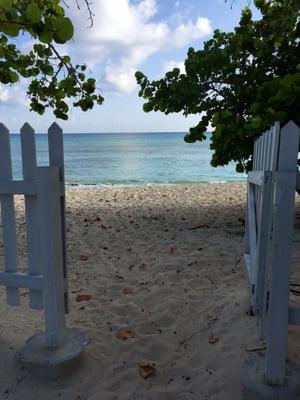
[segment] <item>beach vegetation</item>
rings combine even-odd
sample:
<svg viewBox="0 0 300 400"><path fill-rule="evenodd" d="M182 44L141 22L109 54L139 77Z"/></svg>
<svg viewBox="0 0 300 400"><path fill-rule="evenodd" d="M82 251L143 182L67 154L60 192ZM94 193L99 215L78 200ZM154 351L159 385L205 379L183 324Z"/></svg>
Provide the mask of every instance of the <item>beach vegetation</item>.
<svg viewBox="0 0 300 400"><path fill-rule="evenodd" d="M42 115L47 108L53 109L56 118L68 119L69 107L72 99L72 106L77 107L84 111L91 109L97 104L102 104L103 98L96 88L96 80L87 75L87 65L74 65L70 56L62 54L59 45L67 43L73 38L74 28L71 20L65 15L65 10L68 5L68 0L0 0L0 83L13 85L23 79L28 81L27 94L30 100L30 109ZM88 8L91 26L93 16L88 0L82 0L84 5ZM25 44L24 39L31 39L29 48ZM80 6L77 0L76 5Z"/></svg>
<svg viewBox="0 0 300 400"><path fill-rule="evenodd" d="M200 116L199 124L190 128L190 132L185 137L185 141L189 143L206 140L206 131L212 126L212 133L210 145L212 152L211 166L223 166L234 160L238 173L251 169L254 140L278 120L283 124L292 119L300 125L300 17L299 12L300 0L253 0L262 17L255 20L249 7L243 9L239 24L231 33L215 30L212 38L204 43L203 49L197 50L189 48L185 62L185 71L175 68L160 79L152 81L141 72L136 72L136 79L140 87L139 96L146 100L143 107L145 112L158 111L166 113L182 113L186 116L194 114Z"/></svg>

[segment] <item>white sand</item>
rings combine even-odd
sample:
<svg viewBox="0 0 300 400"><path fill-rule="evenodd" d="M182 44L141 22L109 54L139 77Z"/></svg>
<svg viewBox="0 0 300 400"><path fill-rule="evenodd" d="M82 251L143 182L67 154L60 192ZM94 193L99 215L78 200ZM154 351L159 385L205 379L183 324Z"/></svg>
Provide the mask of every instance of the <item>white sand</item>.
<svg viewBox="0 0 300 400"><path fill-rule="evenodd" d="M231 400L240 398L240 366L247 349L262 346L257 339L255 319L246 314L249 303L243 260L243 222L246 192L246 184L201 184L141 188L97 189L70 189L67 193L68 252L71 313L68 319L68 326L83 328L92 339L79 370L75 375L58 382L42 382L15 365L14 354L32 334L43 328L42 314L28 308L28 293L24 293L21 307L15 308L5 305L5 290L0 290L0 399L25 400L52 400L56 399L77 400ZM19 255L21 264L25 264L23 213L18 200L18 231L20 239ZM145 380L141 375L137 365L144 362L154 365L156 372ZM293 327L291 352L295 355L299 350L299 331ZM123 328L129 331L127 340L118 340L115 335ZM78 303L76 297L83 294L92 296L91 300ZM295 261L300 259L297 251Z"/></svg>

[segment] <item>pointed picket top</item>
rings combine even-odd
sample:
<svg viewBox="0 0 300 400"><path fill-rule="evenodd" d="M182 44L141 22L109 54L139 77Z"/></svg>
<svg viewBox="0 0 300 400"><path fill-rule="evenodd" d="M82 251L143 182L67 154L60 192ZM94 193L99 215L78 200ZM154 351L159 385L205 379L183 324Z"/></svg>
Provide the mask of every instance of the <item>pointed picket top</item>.
<svg viewBox="0 0 300 400"><path fill-rule="evenodd" d="M35 132L34 130L29 123L26 122L21 128L20 130L21 134L25 134L29 133L34 134Z"/></svg>
<svg viewBox="0 0 300 400"><path fill-rule="evenodd" d="M281 127L280 136L280 148L278 160L278 170L286 170L284 171L295 170L297 167L297 161L299 146L300 132L300 128L293 121L289 121L282 129Z"/></svg>
<svg viewBox="0 0 300 400"><path fill-rule="evenodd" d="M2 123L0 123L0 134L7 134L9 133L9 129Z"/></svg>
<svg viewBox="0 0 300 400"><path fill-rule="evenodd" d="M23 173L23 179L36 179L36 169L37 165L36 160L36 151L35 136L35 132L33 128L27 123L25 123L20 130L21 144L22 163Z"/></svg>
<svg viewBox="0 0 300 400"><path fill-rule="evenodd" d="M59 167L60 180L64 182L64 161L63 138L63 131L61 127L55 122L48 128L48 142L49 156L50 166L55 166Z"/></svg>
<svg viewBox="0 0 300 400"><path fill-rule="evenodd" d="M282 129L286 129L284 130L294 132L296 131L299 131L300 129L298 125L292 120L290 120L290 121L286 123Z"/></svg>
<svg viewBox="0 0 300 400"><path fill-rule="evenodd" d="M10 141L10 137L8 128L2 123L0 123L0 178L3 179L11 179L12 175L11 158Z"/></svg>
<svg viewBox="0 0 300 400"><path fill-rule="evenodd" d="M59 133L61 134L63 132L61 127L55 122L54 121L50 127L49 126L48 133L51 134L55 134Z"/></svg>

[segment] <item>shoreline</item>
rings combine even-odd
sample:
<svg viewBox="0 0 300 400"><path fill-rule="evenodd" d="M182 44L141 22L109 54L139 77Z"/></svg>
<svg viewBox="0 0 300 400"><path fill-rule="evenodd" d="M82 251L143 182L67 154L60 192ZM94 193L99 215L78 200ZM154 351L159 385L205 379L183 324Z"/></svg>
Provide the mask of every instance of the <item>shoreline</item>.
<svg viewBox="0 0 300 400"><path fill-rule="evenodd" d="M183 186L219 185L242 184L247 184L247 180L235 181L236 180L228 181L223 181L214 180L212 181L190 182L180 182L176 183L172 182L168 183L139 183L141 184L135 183L115 183L117 184L109 183L80 183L66 182L65 185L67 190L72 189L99 189L106 188L110 189L125 188L134 188L138 189L140 188L163 187L168 187L172 186L176 187Z"/></svg>

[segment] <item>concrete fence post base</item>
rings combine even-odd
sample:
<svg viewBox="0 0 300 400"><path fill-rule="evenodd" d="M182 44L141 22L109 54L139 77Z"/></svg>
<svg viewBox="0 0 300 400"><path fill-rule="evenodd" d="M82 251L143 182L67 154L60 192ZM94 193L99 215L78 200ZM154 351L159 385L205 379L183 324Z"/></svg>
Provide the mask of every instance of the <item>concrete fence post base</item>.
<svg viewBox="0 0 300 400"><path fill-rule="evenodd" d="M74 372L79 364L81 354L84 349L89 343L90 340L84 333L77 329L66 328L66 335L64 343L59 347L51 347L47 346L44 332L33 336L28 340L23 348L16 355L16 360L29 369L32 374L39 377L47 379L55 379L62 378Z"/></svg>
<svg viewBox="0 0 300 400"><path fill-rule="evenodd" d="M241 373L242 395L242 400L296 400L300 392L300 368L288 362L287 365L286 381L284 386L274 386L267 384L264 378L265 361L265 357L259 354L250 354L243 364Z"/></svg>

